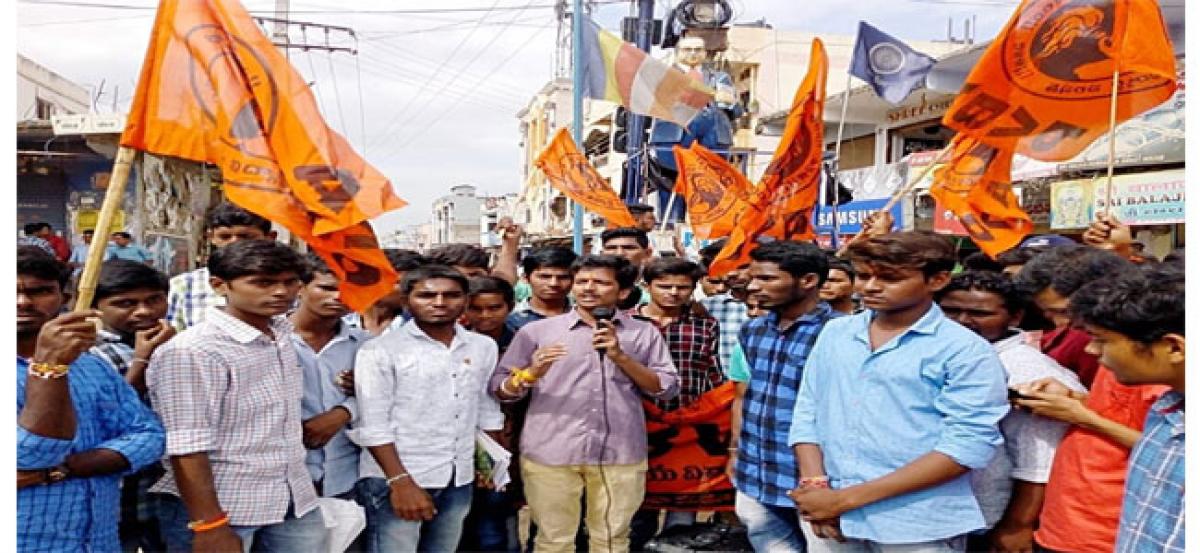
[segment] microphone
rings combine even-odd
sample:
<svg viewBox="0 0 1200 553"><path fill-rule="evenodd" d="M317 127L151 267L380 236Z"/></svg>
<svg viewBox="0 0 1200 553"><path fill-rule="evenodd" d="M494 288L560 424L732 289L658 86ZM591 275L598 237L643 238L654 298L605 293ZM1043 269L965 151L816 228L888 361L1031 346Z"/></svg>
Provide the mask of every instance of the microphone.
<svg viewBox="0 0 1200 553"><path fill-rule="evenodd" d="M598 307L592 310L592 315L598 324L600 321L611 322L615 316L615 310L610 307ZM603 363L606 353L606 349L601 347L596 348L601 362Z"/></svg>

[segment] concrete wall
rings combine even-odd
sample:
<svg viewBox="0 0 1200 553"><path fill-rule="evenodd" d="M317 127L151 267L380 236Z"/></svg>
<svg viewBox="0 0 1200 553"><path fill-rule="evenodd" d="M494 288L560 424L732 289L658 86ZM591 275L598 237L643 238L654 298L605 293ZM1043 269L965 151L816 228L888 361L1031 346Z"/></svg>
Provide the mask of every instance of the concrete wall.
<svg viewBox="0 0 1200 553"><path fill-rule="evenodd" d="M56 114L87 113L90 108L90 98L86 88L67 79L27 58L18 54L17 65L17 94L16 121L23 121L37 118L37 101L40 99L53 105Z"/></svg>

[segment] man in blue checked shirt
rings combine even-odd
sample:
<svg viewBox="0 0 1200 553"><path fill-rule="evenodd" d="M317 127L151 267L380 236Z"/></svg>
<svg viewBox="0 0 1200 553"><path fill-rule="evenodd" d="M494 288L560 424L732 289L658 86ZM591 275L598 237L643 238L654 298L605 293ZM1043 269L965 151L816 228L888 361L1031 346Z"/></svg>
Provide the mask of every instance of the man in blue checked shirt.
<svg viewBox="0 0 1200 553"><path fill-rule="evenodd" d="M970 470L986 468L1002 440L997 424L1008 411L1005 371L993 347L980 336L945 317L932 298L948 284L956 259L954 247L947 239L927 232L896 232L859 241L848 248L866 311L828 323L812 348L797 399L789 437L800 467L800 485L791 495L802 518L810 552L870 552L945 553L965 550L965 534L985 527L984 517L971 487Z"/></svg>
<svg viewBox="0 0 1200 553"><path fill-rule="evenodd" d="M798 469L788 441L788 427L800 382L812 344L828 321L839 315L817 297L828 270L828 258L814 244L782 241L763 244L751 253L748 291L749 297L771 313L748 321L741 327L740 340L750 368L750 377L743 396L742 425L735 444L731 444L731 456L736 455L734 483L738 491L735 506L738 517L746 524L750 541L756 551L804 551L805 546L793 502L786 494L796 486Z"/></svg>
<svg viewBox="0 0 1200 553"><path fill-rule="evenodd" d="M161 423L117 372L86 351L96 342L95 310L58 316L67 298L63 291L70 274L66 266L37 248L21 247L17 255L17 550L24 552L49 551L119 551L118 524L120 478L158 460L164 451L165 435Z"/></svg>
<svg viewBox="0 0 1200 553"><path fill-rule="evenodd" d="M1099 356L1102 365L1111 369L1119 383L1127 385L1164 384L1172 387L1153 406L1147 416L1142 435L1131 453L1115 551L1119 553L1154 552L1183 552L1185 548L1184 492L1185 488L1185 318L1184 307L1185 279L1182 265L1166 264L1130 271L1115 278L1096 281L1084 286L1071 297L1071 310L1092 337L1088 351Z"/></svg>

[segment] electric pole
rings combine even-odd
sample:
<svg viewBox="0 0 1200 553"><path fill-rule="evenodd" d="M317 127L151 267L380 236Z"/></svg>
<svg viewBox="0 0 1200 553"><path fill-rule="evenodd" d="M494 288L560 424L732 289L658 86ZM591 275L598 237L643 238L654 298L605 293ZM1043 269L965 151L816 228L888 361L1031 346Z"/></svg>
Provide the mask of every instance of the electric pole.
<svg viewBox="0 0 1200 553"><path fill-rule="evenodd" d="M648 118L628 112L629 122L628 145L626 150L629 154L624 181L626 195L624 199L627 204L641 203L644 187L642 165L648 161L644 145L645 130L648 122ZM649 54L653 48L654 12L654 0L636 0L638 4L638 14L635 41L636 46Z"/></svg>

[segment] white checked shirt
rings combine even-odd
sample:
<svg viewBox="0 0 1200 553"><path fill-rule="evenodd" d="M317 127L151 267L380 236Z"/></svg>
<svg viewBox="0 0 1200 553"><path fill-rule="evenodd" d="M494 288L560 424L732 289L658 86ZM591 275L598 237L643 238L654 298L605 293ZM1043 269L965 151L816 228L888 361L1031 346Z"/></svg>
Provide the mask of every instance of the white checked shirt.
<svg viewBox="0 0 1200 553"><path fill-rule="evenodd" d="M224 307L226 298L217 294L209 282L210 275L207 267L202 267L193 271L177 275L169 280L168 307L166 320L180 332L203 321L210 307Z"/></svg>
<svg viewBox="0 0 1200 553"><path fill-rule="evenodd" d="M209 308L204 320L156 349L146 373L150 398L167 431L166 456L207 452L219 501L234 526L254 526L278 523L283 520L291 502L298 518L317 506L317 496L305 464L306 452L302 443L301 410L303 377L291 336L291 324L281 316L272 323L273 339L217 308ZM171 467L166 474L150 491L180 495Z"/></svg>
<svg viewBox="0 0 1200 553"><path fill-rule="evenodd" d="M474 481L475 430L501 430L504 420L499 404L487 392L487 382L497 362L497 346L493 340L457 325L450 348L429 337L413 321L372 340L360 347L355 364L355 381L359 412L355 428L349 434L363 448L393 443L400 459L416 483L425 489L467 485ZM360 457L360 478L385 477L371 454L365 451Z"/></svg>

